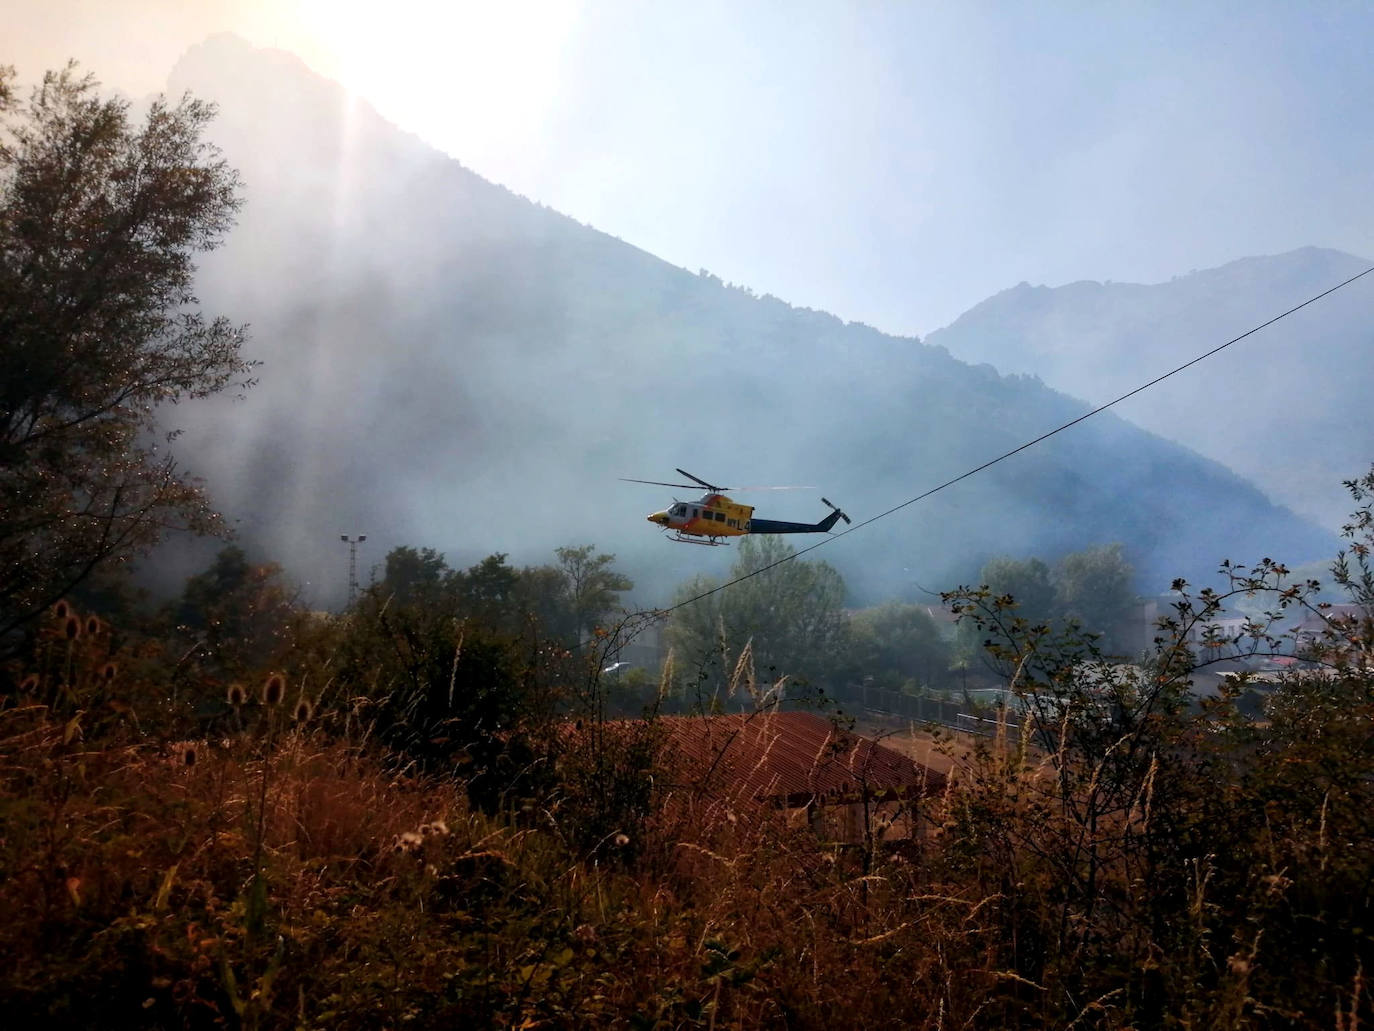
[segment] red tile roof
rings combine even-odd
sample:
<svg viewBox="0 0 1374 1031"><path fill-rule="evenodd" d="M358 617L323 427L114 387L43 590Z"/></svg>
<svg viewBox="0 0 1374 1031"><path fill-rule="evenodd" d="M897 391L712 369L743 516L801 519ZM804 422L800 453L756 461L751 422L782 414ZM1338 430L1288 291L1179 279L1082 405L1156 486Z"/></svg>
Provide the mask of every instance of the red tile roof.
<svg viewBox="0 0 1374 1031"><path fill-rule="evenodd" d="M664 763L684 785L698 786L715 795L736 795L792 809L812 802L831 804L885 797L904 797L943 789L946 776L870 739L839 729L829 720L814 713L797 711L691 717L662 717L657 723L664 736Z"/></svg>

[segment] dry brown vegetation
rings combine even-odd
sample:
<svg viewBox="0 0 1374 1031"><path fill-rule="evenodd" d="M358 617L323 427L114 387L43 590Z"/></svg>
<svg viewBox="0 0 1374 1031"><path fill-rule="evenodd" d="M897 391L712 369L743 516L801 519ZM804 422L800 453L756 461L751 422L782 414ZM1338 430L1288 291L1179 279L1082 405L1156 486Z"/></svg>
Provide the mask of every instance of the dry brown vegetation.
<svg viewBox="0 0 1374 1031"><path fill-rule="evenodd" d="M1301 642L1310 665L1287 674L1246 716L1245 683L1201 705L1187 693L1199 634L1225 595L1184 593L1152 663L1129 671L1095 656L1091 640L1019 621L1010 600L973 590L950 599L999 642L990 652L1033 713L1021 745L899 732L886 742L956 772L941 792L916 800L923 834L890 840L879 823L844 838L750 800L661 774L652 714L637 735L561 732L564 719L596 722L599 661L383 605L285 634L272 676L225 685L170 645L124 637L109 623L72 610L51 612L0 707L0 994L16 1027L489 1027L1354 1028L1370 1020L1374 869L1374 626L1374 581L1355 536L1341 576L1367 614L1330 621L1320 639ZM1229 569L1236 593L1272 592L1276 613L1222 648L1202 633L1203 651L1278 649L1277 633L1309 596L1279 565ZM730 698L765 697L741 661Z"/></svg>

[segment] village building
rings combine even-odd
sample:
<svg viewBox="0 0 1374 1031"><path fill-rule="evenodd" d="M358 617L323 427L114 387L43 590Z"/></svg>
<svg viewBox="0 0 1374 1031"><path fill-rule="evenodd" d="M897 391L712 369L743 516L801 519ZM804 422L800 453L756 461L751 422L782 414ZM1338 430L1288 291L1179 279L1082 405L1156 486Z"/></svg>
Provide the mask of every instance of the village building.
<svg viewBox="0 0 1374 1031"><path fill-rule="evenodd" d="M664 717L657 722L662 736L660 762L670 780L667 797L676 792L719 801L744 812L757 804L785 811L793 821L809 824L825 839L857 841L872 833L888 840L916 837L921 826L921 799L946 787L946 775L872 739L855 734L818 713L803 711L767 711L724 715Z"/></svg>

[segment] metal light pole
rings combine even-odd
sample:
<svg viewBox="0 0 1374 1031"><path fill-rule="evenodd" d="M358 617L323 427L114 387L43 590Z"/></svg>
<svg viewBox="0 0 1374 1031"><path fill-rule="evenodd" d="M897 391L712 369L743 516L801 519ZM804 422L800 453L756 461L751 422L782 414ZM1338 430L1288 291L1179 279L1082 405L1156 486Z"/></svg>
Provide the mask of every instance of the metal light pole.
<svg viewBox="0 0 1374 1031"><path fill-rule="evenodd" d="M346 534L342 534L339 539L349 545L349 552L348 605L351 609L355 599L358 587L356 571L356 561L357 545L367 540L365 533L352 538Z"/></svg>

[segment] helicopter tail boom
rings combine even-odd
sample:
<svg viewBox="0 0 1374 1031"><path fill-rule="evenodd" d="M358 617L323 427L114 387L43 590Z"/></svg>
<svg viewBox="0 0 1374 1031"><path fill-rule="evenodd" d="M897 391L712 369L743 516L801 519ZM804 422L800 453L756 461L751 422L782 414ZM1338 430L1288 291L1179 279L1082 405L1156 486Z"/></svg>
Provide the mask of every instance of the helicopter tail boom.
<svg viewBox="0 0 1374 1031"><path fill-rule="evenodd" d="M749 521L748 530L751 534L823 533L829 532L841 518L848 524L852 521L846 514L827 500L821 499L833 510L825 519L813 524L753 518Z"/></svg>

